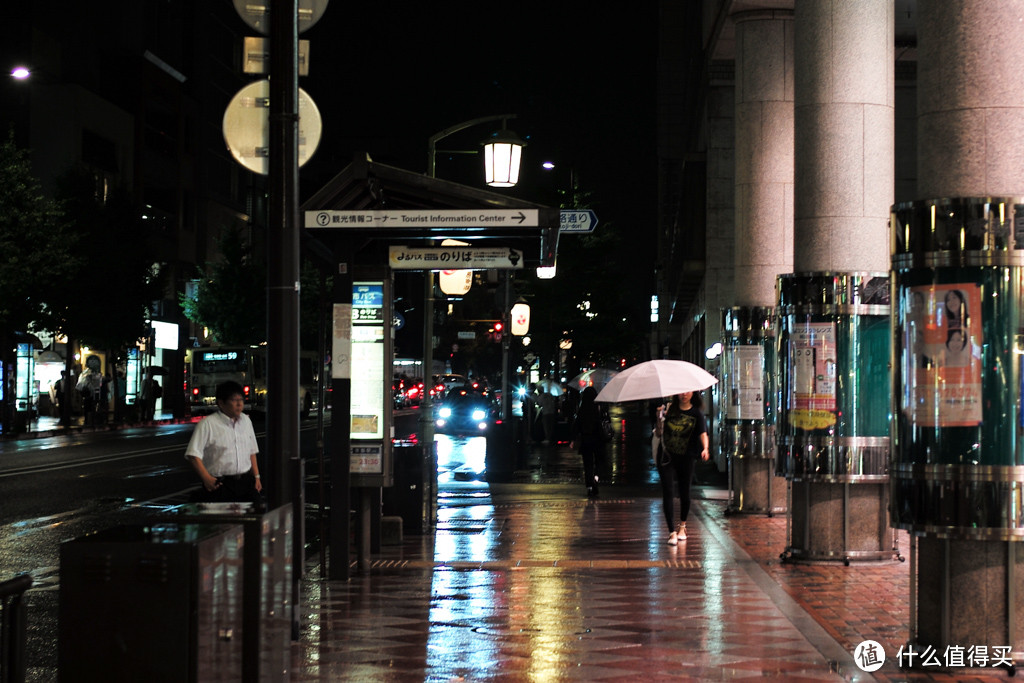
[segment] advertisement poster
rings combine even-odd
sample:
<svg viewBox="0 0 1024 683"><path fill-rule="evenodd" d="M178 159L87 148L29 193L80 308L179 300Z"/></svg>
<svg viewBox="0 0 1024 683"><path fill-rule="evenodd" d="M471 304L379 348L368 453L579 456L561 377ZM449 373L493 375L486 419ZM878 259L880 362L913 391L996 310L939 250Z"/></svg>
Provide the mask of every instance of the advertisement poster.
<svg viewBox="0 0 1024 683"><path fill-rule="evenodd" d="M745 345L726 349L731 361L731 372L728 378L729 399L727 406L727 419L764 419L764 351L761 346Z"/></svg>
<svg viewBox="0 0 1024 683"><path fill-rule="evenodd" d="M976 426L982 420L981 367L982 330L980 288L974 283L953 284L912 287L905 292L904 364L905 374L904 409L916 424L926 426Z"/></svg>
<svg viewBox="0 0 1024 683"><path fill-rule="evenodd" d="M836 362L835 327L833 323L806 323L795 328L789 337L790 365L789 369L790 401L789 421L795 428L810 430L827 428L836 424Z"/></svg>

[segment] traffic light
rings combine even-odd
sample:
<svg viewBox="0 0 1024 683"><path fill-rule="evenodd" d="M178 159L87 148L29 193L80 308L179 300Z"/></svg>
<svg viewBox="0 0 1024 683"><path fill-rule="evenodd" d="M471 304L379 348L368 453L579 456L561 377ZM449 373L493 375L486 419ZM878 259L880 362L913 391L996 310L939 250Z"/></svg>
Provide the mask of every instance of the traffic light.
<svg viewBox="0 0 1024 683"><path fill-rule="evenodd" d="M491 330L491 336L494 341L501 341L504 329L504 324L500 321L496 321L493 326Z"/></svg>

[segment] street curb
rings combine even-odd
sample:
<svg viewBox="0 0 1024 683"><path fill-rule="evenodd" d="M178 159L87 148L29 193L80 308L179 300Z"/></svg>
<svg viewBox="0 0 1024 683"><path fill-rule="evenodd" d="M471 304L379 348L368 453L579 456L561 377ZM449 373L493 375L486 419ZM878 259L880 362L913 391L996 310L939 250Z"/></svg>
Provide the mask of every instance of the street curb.
<svg viewBox="0 0 1024 683"><path fill-rule="evenodd" d="M173 418L140 422L116 424L100 428L78 425L67 427L60 427L52 429L29 431L13 434L0 434L0 442L38 439L87 433L100 433L121 431L126 429L192 423L198 421L199 417L187 417L185 418Z"/></svg>

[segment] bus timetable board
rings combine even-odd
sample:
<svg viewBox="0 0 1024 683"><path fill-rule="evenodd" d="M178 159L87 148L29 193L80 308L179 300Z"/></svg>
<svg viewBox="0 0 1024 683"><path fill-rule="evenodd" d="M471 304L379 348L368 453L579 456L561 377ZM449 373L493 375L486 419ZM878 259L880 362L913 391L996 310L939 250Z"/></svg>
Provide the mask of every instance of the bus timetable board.
<svg viewBox="0 0 1024 683"><path fill-rule="evenodd" d="M352 440L382 439L384 418L383 411L384 380L383 371L384 362L383 283L353 282L352 325L352 359L351 436Z"/></svg>
<svg viewBox="0 0 1024 683"><path fill-rule="evenodd" d="M392 477L390 452L391 420L389 396L391 363L390 326L384 322L390 323L390 289L386 279L361 278L357 275L353 280L351 316L351 372L349 467L353 486L391 486Z"/></svg>

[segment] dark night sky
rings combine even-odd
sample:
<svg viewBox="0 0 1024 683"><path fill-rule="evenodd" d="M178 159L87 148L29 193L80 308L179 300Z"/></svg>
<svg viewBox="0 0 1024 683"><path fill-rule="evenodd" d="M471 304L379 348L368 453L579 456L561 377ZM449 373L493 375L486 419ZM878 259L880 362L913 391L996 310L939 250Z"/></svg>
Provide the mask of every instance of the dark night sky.
<svg viewBox="0 0 1024 683"><path fill-rule="evenodd" d="M627 6L569 0L540 3L451 2L441 3L356 3L332 0L319 23L300 37L311 41L311 75L300 80L300 85L316 101L325 122L318 152L303 169L301 195L310 195L351 160L354 151L367 151L375 161L425 173L428 137L442 129L478 117L509 113L518 115L508 126L527 141L521 186L509 192L527 200L544 202L544 183L568 187L568 167L573 167L583 189L593 192L591 203L603 225L614 223L621 229L653 228L656 196L655 100L657 40L657 5L646 1ZM479 157L439 157L437 176L472 184L468 170L482 175ZM438 148L473 149L493 130L488 123L447 138ZM561 164L555 176L540 169L540 162L549 159Z"/></svg>

